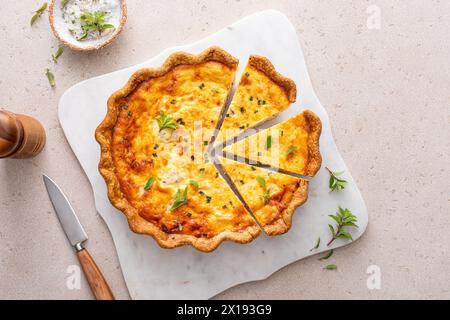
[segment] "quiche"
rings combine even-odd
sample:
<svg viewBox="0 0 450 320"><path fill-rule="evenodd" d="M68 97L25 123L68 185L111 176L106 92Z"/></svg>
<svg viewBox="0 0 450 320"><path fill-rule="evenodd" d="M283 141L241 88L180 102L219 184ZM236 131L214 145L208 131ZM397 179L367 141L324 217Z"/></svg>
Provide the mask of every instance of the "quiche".
<svg viewBox="0 0 450 320"><path fill-rule="evenodd" d="M190 245L203 252L210 252L226 240L248 244L264 230L269 235L281 234L289 230L293 211L307 200L308 181L289 175L275 172L222 158L222 165L216 161L217 139L223 142L228 141L226 131L231 130L232 137L273 117L288 107L296 98L296 84L277 72L267 58L252 55L242 75L236 92L230 102L231 93L238 66L238 60L219 47L212 47L197 55L181 52L173 53L160 68L145 68L134 73L124 87L116 92L108 99L106 116L96 130L95 136L101 148L99 171L106 183L110 202L125 214L131 231L152 236L161 247L168 248ZM282 151L292 144L298 146L281 166L294 172L310 172L312 176L320 165L318 138L320 134L320 120L307 110L286 125L280 124L281 130L289 130L289 135L279 141Z"/></svg>
<svg viewBox="0 0 450 320"><path fill-rule="evenodd" d="M242 163L238 163L230 159L219 157L222 167L233 183L235 187L249 207L261 226L268 235L279 235L288 231L291 226L292 216L296 208L301 205L307 200L308 194L308 181L288 175L259 168Z"/></svg>
<svg viewBox="0 0 450 320"><path fill-rule="evenodd" d="M228 98L235 76L238 60L219 48L213 47L197 56L182 52L171 55L162 67L145 69L136 72L124 87L109 98L107 115L96 131L96 138L101 146L101 157L99 169L107 184L109 199L115 207L124 212L133 231L153 236L160 246L168 248L189 244L202 251L213 251L224 239L242 243L250 242L261 230L219 174L206 155L212 132L216 127Z"/></svg>
<svg viewBox="0 0 450 320"><path fill-rule="evenodd" d="M319 147L319 140L321 132L321 121L312 111L306 110L305 111L290 119L279 124L257 133L224 148L225 152L248 160L252 163L257 163L297 174L308 176L314 176L321 166L321 157Z"/></svg>
<svg viewBox="0 0 450 320"><path fill-rule="evenodd" d="M230 105L225 115L217 142L222 142L234 137L250 128L257 126L274 117L281 112L288 108L291 103L295 102L297 93L296 85L292 80L285 77L276 71L273 65L267 58L252 54L249 58L248 63L241 77L240 81Z"/></svg>

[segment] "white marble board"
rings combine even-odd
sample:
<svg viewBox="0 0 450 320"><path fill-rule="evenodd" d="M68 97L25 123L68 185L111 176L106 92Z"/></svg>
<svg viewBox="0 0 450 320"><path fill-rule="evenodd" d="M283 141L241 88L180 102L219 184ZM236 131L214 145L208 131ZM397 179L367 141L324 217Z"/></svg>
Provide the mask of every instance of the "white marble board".
<svg viewBox="0 0 450 320"><path fill-rule="evenodd" d="M264 279L286 265L313 254L349 244L346 240L336 240L331 247L326 247L326 241L331 236L327 225L331 220L327 215L336 212L338 206L348 207L358 218L359 229L351 230L355 241L365 231L368 221L367 209L360 193L334 143L327 113L317 98L311 85L304 58L294 27L284 15L278 11L268 10L251 15L196 43L185 46L168 48L157 56L141 64L81 82L66 91L60 100L59 107L60 122L70 144L88 177L94 192L96 207L111 231L127 286L132 299L206 299L240 283ZM197 54L212 45L219 45L236 57L240 59L240 71L244 68L249 55L254 53L268 57L280 72L296 81L298 92L297 102L282 114L265 125L267 127L293 116L306 108L313 110L322 120L323 132L320 140L323 164L317 176L311 181L309 199L306 204L297 209L291 230L286 235L270 238L263 234L249 245L240 245L227 241L212 253L202 253L189 246L169 250L160 248L151 237L135 234L129 230L127 222L122 213L113 207L108 200L105 183L97 169L99 158L99 147L94 138L94 131L106 114L106 103L109 96L124 85L134 71L144 67L159 67L171 53L181 50ZM328 193L328 175L324 166L346 171L345 177L350 182L344 191ZM310 251L320 235L322 243L318 250Z"/></svg>

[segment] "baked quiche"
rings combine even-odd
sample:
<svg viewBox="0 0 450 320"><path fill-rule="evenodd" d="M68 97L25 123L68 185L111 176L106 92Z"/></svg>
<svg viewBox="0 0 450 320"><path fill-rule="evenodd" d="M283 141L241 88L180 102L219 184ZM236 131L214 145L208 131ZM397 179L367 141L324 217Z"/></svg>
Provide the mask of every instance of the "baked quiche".
<svg viewBox="0 0 450 320"><path fill-rule="evenodd" d="M314 176L321 166L321 157L319 147L319 140L321 132L321 120L311 111L307 110L294 117L277 125L249 136L244 139L224 148L224 152L243 158L248 159L250 163L258 163L301 175L310 176Z"/></svg>
<svg viewBox="0 0 450 320"><path fill-rule="evenodd" d="M279 235L287 232L291 226L292 216L296 208L301 205L307 200L308 194L308 181L299 178L233 161L229 159L220 157L221 166L234 184L237 190L249 207L255 217L268 235Z"/></svg>
<svg viewBox="0 0 450 320"><path fill-rule="evenodd" d="M162 67L144 69L135 73L124 87L109 98L106 117L96 130L96 138L102 148L99 169L107 184L109 199L115 207L124 212L133 232L152 235L161 247L168 248L189 244L202 251L213 251L224 239L242 243L250 242L261 230L225 182L207 156L207 151L212 134L218 123L223 109L227 102L235 76L238 60L219 48L213 47L197 56L182 52L171 55Z"/></svg>
<svg viewBox="0 0 450 320"><path fill-rule="evenodd" d="M256 55L251 55L247 65L241 77L240 81L230 105L225 115L217 142L227 141L248 129L256 126L272 118L287 108L291 103L295 102L297 93L296 86L294 82L278 73L272 64L267 58Z"/></svg>
<svg viewBox="0 0 450 320"><path fill-rule="evenodd" d="M137 233L151 235L162 248L173 248L184 245L191 245L200 251L209 252L217 248L222 241L228 240L246 244L259 236L262 227L268 235L282 234L289 230L293 211L307 200L308 181L292 176L221 158L221 163L215 163L216 157L211 151L216 151L214 144L216 137L222 142L277 115L296 100L296 88L294 82L277 73L267 58L252 55L243 73L237 90L231 102L229 100L239 61L219 47L212 47L197 55L181 52L172 54L160 68L145 68L133 74L127 84L108 99L106 116L96 131L96 138L101 147L99 170L106 183L110 202L125 214L131 230ZM271 130L264 138L267 144L270 135L270 145L256 144L260 154L265 149L272 158L272 146L277 146L285 156L279 166L288 171L313 176L320 166L318 143L320 132L320 121L312 112L306 111L300 115L273 128L283 132L277 139ZM237 150L250 142L250 138L239 142L226 151L252 159L251 152ZM259 161L274 166L270 158L263 158ZM264 136L262 131L257 138Z"/></svg>

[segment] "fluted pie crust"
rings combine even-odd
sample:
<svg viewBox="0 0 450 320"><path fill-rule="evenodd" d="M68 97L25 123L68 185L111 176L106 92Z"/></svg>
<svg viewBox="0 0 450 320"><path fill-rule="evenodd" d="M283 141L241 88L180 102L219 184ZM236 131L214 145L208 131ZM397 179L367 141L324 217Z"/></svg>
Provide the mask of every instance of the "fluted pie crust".
<svg viewBox="0 0 450 320"><path fill-rule="evenodd" d="M177 101L181 97L176 96L177 76L184 77L192 72L193 81L211 76L207 70L210 65L214 76L217 72L217 83L211 80L212 85L218 85L210 92L218 92L218 97L214 98L218 105L212 111L205 108L204 112L194 109L187 113L187 121L181 119L180 123L189 127L196 116L206 117L212 128L222 120L213 118L226 104L231 90L232 81L228 83L237 70L238 60L219 47L212 47L197 55L181 52L173 53L160 68L148 68L140 70L133 74L125 86L116 92L108 99L106 116L96 130L95 137L101 147L99 170L107 185L109 199L114 206L125 214L131 231L152 236L162 248L173 248L189 244L201 251L207 252L214 251L225 239L240 243L247 243L259 236L261 229L230 188L212 165L187 164L184 169L204 186L214 184L219 189L217 198L207 197L207 203L217 211L223 200L220 195L230 199L231 206L223 205L221 211L204 213L205 209L204 197L198 195L198 188L186 182L182 185L190 192L186 205L172 210L168 209L175 193L175 187L156 174L160 156L153 154L154 158L150 159L134 158L130 160L129 155L137 150L144 156L147 149L163 150L162 154L173 148L174 144L166 148L153 140L151 146L136 145L131 139L138 137L141 142L146 140L147 134L141 130L150 130L150 120L157 117L153 104L148 106L148 111L142 108L151 99L146 95L156 86L160 86L165 94L174 94L172 101L164 100L162 109L173 108L170 104L185 104L187 100ZM277 73L270 62L266 58L253 56L248 63L272 80L272 84L282 89L289 102L295 101L296 89L293 82ZM285 233L289 228L292 215L296 208L307 200L307 182L299 184L277 223L273 223L271 235ZM202 98L209 99L202 87L208 88L209 83L199 85L193 82L192 91L197 90ZM144 189L145 181L151 176L156 179L150 190ZM171 219L176 216L177 220L173 224L165 218L166 214ZM320 158L318 142L314 153ZM224 78L218 70L223 66ZM220 118L226 114L220 111ZM154 200L162 198L160 203ZM164 195L171 192L170 197ZM199 173L194 173L200 167Z"/></svg>

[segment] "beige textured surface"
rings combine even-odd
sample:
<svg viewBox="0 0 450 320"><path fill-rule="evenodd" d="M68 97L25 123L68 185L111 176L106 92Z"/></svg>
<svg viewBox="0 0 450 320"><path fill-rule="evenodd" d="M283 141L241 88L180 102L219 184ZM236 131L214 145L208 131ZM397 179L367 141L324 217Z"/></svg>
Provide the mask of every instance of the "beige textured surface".
<svg viewBox="0 0 450 320"><path fill-rule="evenodd" d="M124 32L115 44L99 52L89 54L66 51L56 66L51 61L51 54L57 49L57 42L51 33L46 17L29 28L29 18L42 1L26 0L3 2L0 14L0 105L12 111L26 113L39 118L47 129L48 145L39 157L28 161L0 160L0 298L22 298L91 299L92 295L83 277L80 290L67 290L67 267L78 264L49 202L41 180L41 173L47 173L60 184L71 200L90 238L87 246L101 268L118 298L129 298L109 232L95 209L89 184L66 141L57 119L57 103L64 90L82 80L140 62L155 55L168 46L190 43L210 34L242 17L262 9L277 9L287 14L297 29L317 95L329 113L337 144L363 194L369 210L370 222L366 234L353 245L337 250L329 261L338 265L338 271L325 271L315 256L290 265L263 281L240 285L217 296L225 298L450 298L450 108L450 2L413 0L291 1L159 1L129 0L129 19ZM381 268L381 290L368 290L366 268L374 264ZM368 6L374 4L381 9L381 29L369 29L366 25ZM51 90L43 73L48 66L55 72L57 89Z"/></svg>

